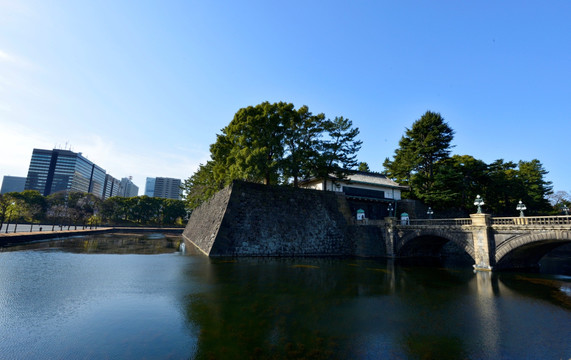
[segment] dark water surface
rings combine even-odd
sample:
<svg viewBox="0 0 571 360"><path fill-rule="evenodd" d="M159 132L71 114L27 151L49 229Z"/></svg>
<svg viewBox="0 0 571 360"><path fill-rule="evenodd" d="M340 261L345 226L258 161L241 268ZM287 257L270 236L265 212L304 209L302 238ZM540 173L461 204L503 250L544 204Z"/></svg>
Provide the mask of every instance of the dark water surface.
<svg viewBox="0 0 571 360"><path fill-rule="evenodd" d="M157 236L107 236L69 239L5 249L0 252L0 359L7 359L323 359L571 359L571 277L540 274L510 273L473 273L470 268L444 268L393 264L383 260L337 259L210 259L202 255L177 251L181 238Z"/></svg>

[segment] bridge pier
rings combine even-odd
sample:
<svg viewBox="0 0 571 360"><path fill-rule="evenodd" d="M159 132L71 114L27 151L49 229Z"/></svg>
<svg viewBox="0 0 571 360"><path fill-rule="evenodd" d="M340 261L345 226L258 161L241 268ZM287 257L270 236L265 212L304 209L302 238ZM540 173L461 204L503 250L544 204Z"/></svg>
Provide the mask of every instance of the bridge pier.
<svg viewBox="0 0 571 360"><path fill-rule="evenodd" d="M385 236L386 256L390 258L395 258L396 254L395 253L395 236L396 236L395 232L397 223L397 219L394 217L385 217Z"/></svg>
<svg viewBox="0 0 571 360"><path fill-rule="evenodd" d="M475 263L473 266L476 271L492 271L493 267L495 264L495 245L493 242L493 234L491 234L491 215L487 214L480 214L470 214L472 221L472 236L475 259Z"/></svg>

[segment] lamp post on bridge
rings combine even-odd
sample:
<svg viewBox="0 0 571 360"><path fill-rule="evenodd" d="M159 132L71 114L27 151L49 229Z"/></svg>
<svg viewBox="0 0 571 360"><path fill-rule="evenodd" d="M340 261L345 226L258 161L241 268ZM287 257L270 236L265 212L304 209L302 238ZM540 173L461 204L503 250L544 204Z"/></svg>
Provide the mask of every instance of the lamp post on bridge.
<svg viewBox="0 0 571 360"><path fill-rule="evenodd" d="M432 219L432 215L434 214L433 209L432 211L431 207L428 207L427 212L428 218L431 219Z"/></svg>
<svg viewBox="0 0 571 360"><path fill-rule="evenodd" d="M481 206L485 205L483 199L479 196L481 195L477 195L477 196L474 202L474 205L477 206L477 213L479 214L483 213L482 212Z"/></svg>
<svg viewBox="0 0 571 360"><path fill-rule="evenodd" d="M389 213L389 217L393 217L393 213L394 209L392 203L389 203L389 204L387 209Z"/></svg>
<svg viewBox="0 0 571 360"><path fill-rule="evenodd" d="M566 216L569 215L569 207L568 209L567 205L564 204L561 208L561 209Z"/></svg>
<svg viewBox="0 0 571 360"><path fill-rule="evenodd" d="M527 209L525 205L523 204L521 200L520 200L516 208L516 210L520 211L520 217L524 217L524 210L526 210Z"/></svg>

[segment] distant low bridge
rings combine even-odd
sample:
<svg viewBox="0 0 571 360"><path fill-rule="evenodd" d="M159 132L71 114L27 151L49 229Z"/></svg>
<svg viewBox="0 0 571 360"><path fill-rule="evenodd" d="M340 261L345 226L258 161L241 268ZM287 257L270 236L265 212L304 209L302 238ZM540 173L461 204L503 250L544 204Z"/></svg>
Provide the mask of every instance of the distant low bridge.
<svg viewBox="0 0 571 360"><path fill-rule="evenodd" d="M386 219L387 252L389 256L400 257L437 254L447 242L453 242L467 253L474 261L474 269L487 271L511 268L516 269L536 267L542 257L555 248L571 242L571 216L511 217L493 217L488 214L471 214L470 218L452 219L435 219L417 220L413 219L403 223L395 218Z"/></svg>

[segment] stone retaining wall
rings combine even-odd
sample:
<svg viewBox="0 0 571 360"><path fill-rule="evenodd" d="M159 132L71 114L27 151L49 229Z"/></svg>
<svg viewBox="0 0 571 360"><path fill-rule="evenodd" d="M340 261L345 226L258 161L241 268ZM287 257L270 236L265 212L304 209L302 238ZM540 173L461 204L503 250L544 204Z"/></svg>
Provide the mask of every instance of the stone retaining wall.
<svg viewBox="0 0 571 360"><path fill-rule="evenodd" d="M384 244L379 236L380 231L356 227L347 225L346 214L342 212L344 199L340 199L337 193L278 186L269 186L239 181L235 181L231 186L218 193L208 202L203 204L194 211L183 234L184 238L198 247L201 251L210 256L347 256L356 255L357 248L360 256L381 256L378 249L384 249Z"/></svg>
<svg viewBox="0 0 571 360"><path fill-rule="evenodd" d="M194 210L183 233L183 238L191 242L200 250L207 255L209 255L216 239L224 218L230 197L232 193L232 187L227 187L214 195L209 201L204 203Z"/></svg>

